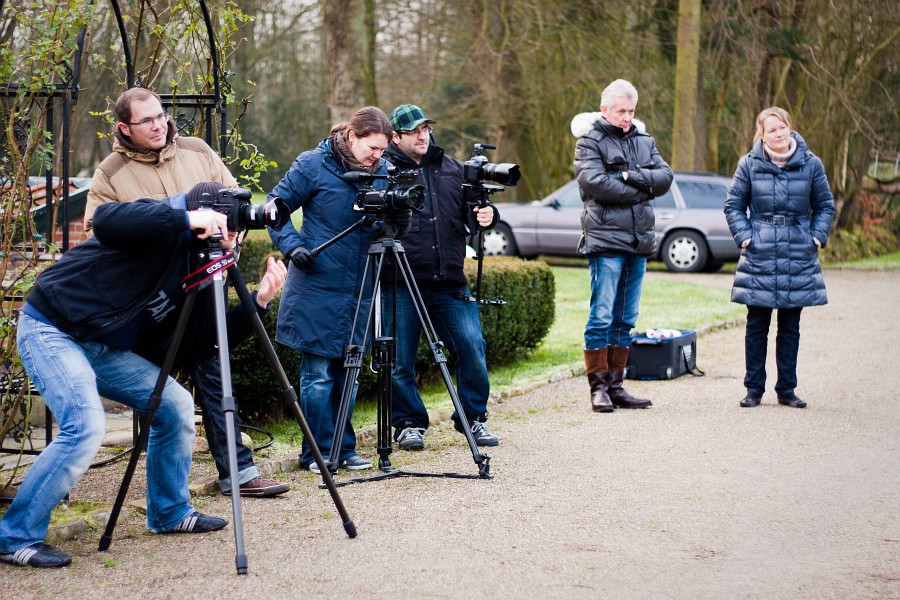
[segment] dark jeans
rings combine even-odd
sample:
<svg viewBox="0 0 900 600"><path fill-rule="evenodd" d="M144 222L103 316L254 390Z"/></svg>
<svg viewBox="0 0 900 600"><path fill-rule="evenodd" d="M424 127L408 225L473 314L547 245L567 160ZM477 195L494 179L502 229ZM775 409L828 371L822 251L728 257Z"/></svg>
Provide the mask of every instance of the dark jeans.
<svg viewBox="0 0 900 600"><path fill-rule="evenodd" d="M748 306L748 313L745 340L745 360L746 370L744 384L748 391L759 396L764 395L766 380L766 368L767 342L773 309L767 308ZM778 374L775 391L778 396L790 396L797 385L796 368L800 337L799 325L802 308L777 309L776 362Z"/></svg>
<svg viewBox="0 0 900 600"><path fill-rule="evenodd" d="M490 389L478 304L464 299L472 297L465 285L455 289L438 291L424 289L420 290L428 314L440 339L452 353L455 377L460 401L469 423L487 420L487 405ZM416 386L415 362L422 326L408 290L402 284L397 291L397 318L396 322L397 364L392 378L393 384L392 425L399 430L406 427L427 428L429 424L428 414ZM382 333L387 336L394 332L392 308L393 290L386 285L382 289ZM455 411L451 417L458 423L458 418Z"/></svg>
<svg viewBox="0 0 900 600"><path fill-rule="evenodd" d="M309 427L323 457L328 461L334 440L336 425L344 388L344 358L331 358L303 352L300 367L300 405ZM356 454L356 436L351 422L358 386L358 379L349 398L349 407L343 435L340 442L338 464ZM300 460L302 466L307 466L314 461L308 441L304 438Z"/></svg>
<svg viewBox="0 0 900 600"><path fill-rule="evenodd" d="M195 400L201 409L202 421L213 459L217 468L220 488L224 490L231 488L228 458L226 427L226 421L222 405L222 386L221 371L218 354L214 354L209 358L199 363L191 374L191 379L195 389ZM235 434L239 485L259 476L260 472L253 462L251 450L242 444L238 416L235 412L233 426Z"/></svg>

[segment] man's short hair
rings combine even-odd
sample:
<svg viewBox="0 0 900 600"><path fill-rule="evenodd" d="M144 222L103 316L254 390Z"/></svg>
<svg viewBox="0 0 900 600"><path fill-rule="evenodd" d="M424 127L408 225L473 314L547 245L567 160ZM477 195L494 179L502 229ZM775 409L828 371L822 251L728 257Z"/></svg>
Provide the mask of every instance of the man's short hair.
<svg viewBox="0 0 900 600"><path fill-rule="evenodd" d="M632 100L637 104L638 100L638 93L633 84L623 79L617 79L611 83L602 91L600 105L608 108L612 106L615 98L626 97Z"/></svg>
<svg viewBox="0 0 900 600"><path fill-rule="evenodd" d="M116 102L115 107L116 120L121 123L131 123L132 117L131 104L135 101L141 101L152 97L158 100L162 103L161 97L153 91L146 88L139 87L135 87L126 91L119 96Z"/></svg>

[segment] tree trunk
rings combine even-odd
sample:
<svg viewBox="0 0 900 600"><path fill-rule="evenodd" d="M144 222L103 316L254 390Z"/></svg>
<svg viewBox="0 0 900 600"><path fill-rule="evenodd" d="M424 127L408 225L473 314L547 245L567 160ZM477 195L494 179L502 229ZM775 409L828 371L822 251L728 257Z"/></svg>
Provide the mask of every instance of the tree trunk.
<svg viewBox="0 0 900 600"><path fill-rule="evenodd" d="M327 73L327 104L333 124L347 120L355 110L363 105L364 99L361 77L361 58L360 39L354 26L355 16L360 13L360 0L320 0L323 26L324 57Z"/></svg>
<svg viewBox="0 0 900 600"><path fill-rule="evenodd" d="M679 7L675 85L674 120L672 151L672 166L674 170L695 171L695 157L696 139L695 130L697 111L697 86L698 76L701 0L680 0Z"/></svg>

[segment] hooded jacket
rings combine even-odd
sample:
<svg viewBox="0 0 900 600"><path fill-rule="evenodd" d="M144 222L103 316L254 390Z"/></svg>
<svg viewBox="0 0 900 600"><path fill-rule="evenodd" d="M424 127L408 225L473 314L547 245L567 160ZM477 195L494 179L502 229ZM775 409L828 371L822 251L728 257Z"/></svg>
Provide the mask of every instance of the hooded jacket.
<svg viewBox="0 0 900 600"><path fill-rule="evenodd" d="M814 237L825 247L835 213L834 201L821 160L811 152L800 134L792 132L797 148L782 169L765 155L760 139L751 151L740 159L727 195L724 209L731 233L739 247L749 238L751 243L741 251L732 291L731 301L751 306L774 308L792 308L827 304L827 296Z"/></svg>
<svg viewBox="0 0 900 600"><path fill-rule="evenodd" d="M26 299L26 312L37 309L36 317L51 323L80 342L89 342L111 337L137 320L151 306L164 315L153 327L144 329L130 349L159 364L165 353L186 295L178 290L178 282L190 272L189 260L198 242L189 232L184 205L184 193L164 201L140 200L131 203L103 205L96 212L94 237L69 250L55 263L40 273ZM176 359L178 366L189 365L214 353L216 348L215 312L210 304L214 297L210 289L200 291ZM239 305L227 312L229 346L233 347L251 335L252 325ZM165 298L165 305L158 303L161 297ZM175 285L177 293L168 293ZM266 310L256 307L262 315Z"/></svg>
<svg viewBox="0 0 900 600"><path fill-rule="evenodd" d="M418 165L391 141L384 155L392 164L404 170L417 170L419 174L416 183L426 186L426 196L422 210L413 211L409 232L400 237L416 282L420 287L435 289L450 289L467 285L464 269L467 241L476 226L476 222L469 213L468 202L474 203L481 200L479 195L462 187L464 180L463 163L445 154L443 149L437 146L432 139L428 151ZM495 208L494 219L488 229L497 222L498 216ZM389 280L393 271L385 271Z"/></svg>
<svg viewBox="0 0 900 600"><path fill-rule="evenodd" d="M340 358L351 341L351 333L358 297L362 300L353 338L358 345L366 326L366 315L371 302L371 281L363 276L370 245L373 240L372 229L364 225L319 252L310 268L302 270L291 264L280 302L276 333L278 342L301 351L331 358ZM322 245L360 220L364 213L355 209L357 192L363 185L350 183L341 178L347 171L334 157L330 140L326 138L314 149L301 153L268 197L281 197L292 212L302 207L302 226L298 232L290 222L279 231L269 230L270 238L285 256L301 245L309 249ZM387 175L387 163L381 161L375 173ZM373 187L383 189L388 184L383 180L375 180Z"/></svg>
<svg viewBox="0 0 900 600"><path fill-rule="evenodd" d="M130 144L128 138L117 131L113 146L113 151L95 170L86 202L84 221L85 231L90 232L93 227L93 215L99 205L114 202L128 202L141 198L160 200L187 191L197 183L205 181L213 181L221 183L228 187L235 187L237 183L220 158L201 138L178 136L174 124L170 119L167 144L159 151L142 152Z"/></svg>
<svg viewBox="0 0 900 600"><path fill-rule="evenodd" d="M578 139L575 150L575 172L584 205L582 216L583 234L578 247L579 253L587 255L624 253L650 257L656 253L655 219L650 200L669 191L673 178L673 171L661 157L651 136L633 125L626 133L601 117L587 133Z"/></svg>

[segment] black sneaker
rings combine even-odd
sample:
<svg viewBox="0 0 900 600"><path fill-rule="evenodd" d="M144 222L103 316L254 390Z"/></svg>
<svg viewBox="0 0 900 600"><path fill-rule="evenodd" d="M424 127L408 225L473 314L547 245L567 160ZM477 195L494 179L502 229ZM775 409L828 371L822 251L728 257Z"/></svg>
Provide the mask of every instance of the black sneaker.
<svg viewBox="0 0 900 600"><path fill-rule="evenodd" d="M342 461L341 460L340 466L352 471L369 469L373 467L373 464L368 460L364 459L357 454L350 455Z"/></svg>
<svg viewBox="0 0 900 600"><path fill-rule="evenodd" d="M227 525L228 521L222 518L205 515L196 511L191 512L182 522L173 528L162 532L167 534L172 533L204 533L218 530L223 528Z"/></svg>
<svg viewBox="0 0 900 600"><path fill-rule="evenodd" d="M480 421L475 421L471 423L471 430L477 446L482 447L492 447L499 446L500 438L491 432L485 423ZM464 433L460 422L454 420L454 427L459 433Z"/></svg>
<svg viewBox="0 0 900 600"><path fill-rule="evenodd" d="M401 449L411 451L423 450L425 446L424 440L425 428L407 427L401 430L397 436L396 441Z"/></svg>
<svg viewBox="0 0 900 600"><path fill-rule="evenodd" d="M67 566L73 561L70 556L62 552L57 550L43 542L39 542L18 550L11 553L0 553L0 562L20 566L28 566L38 568L57 568Z"/></svg>

